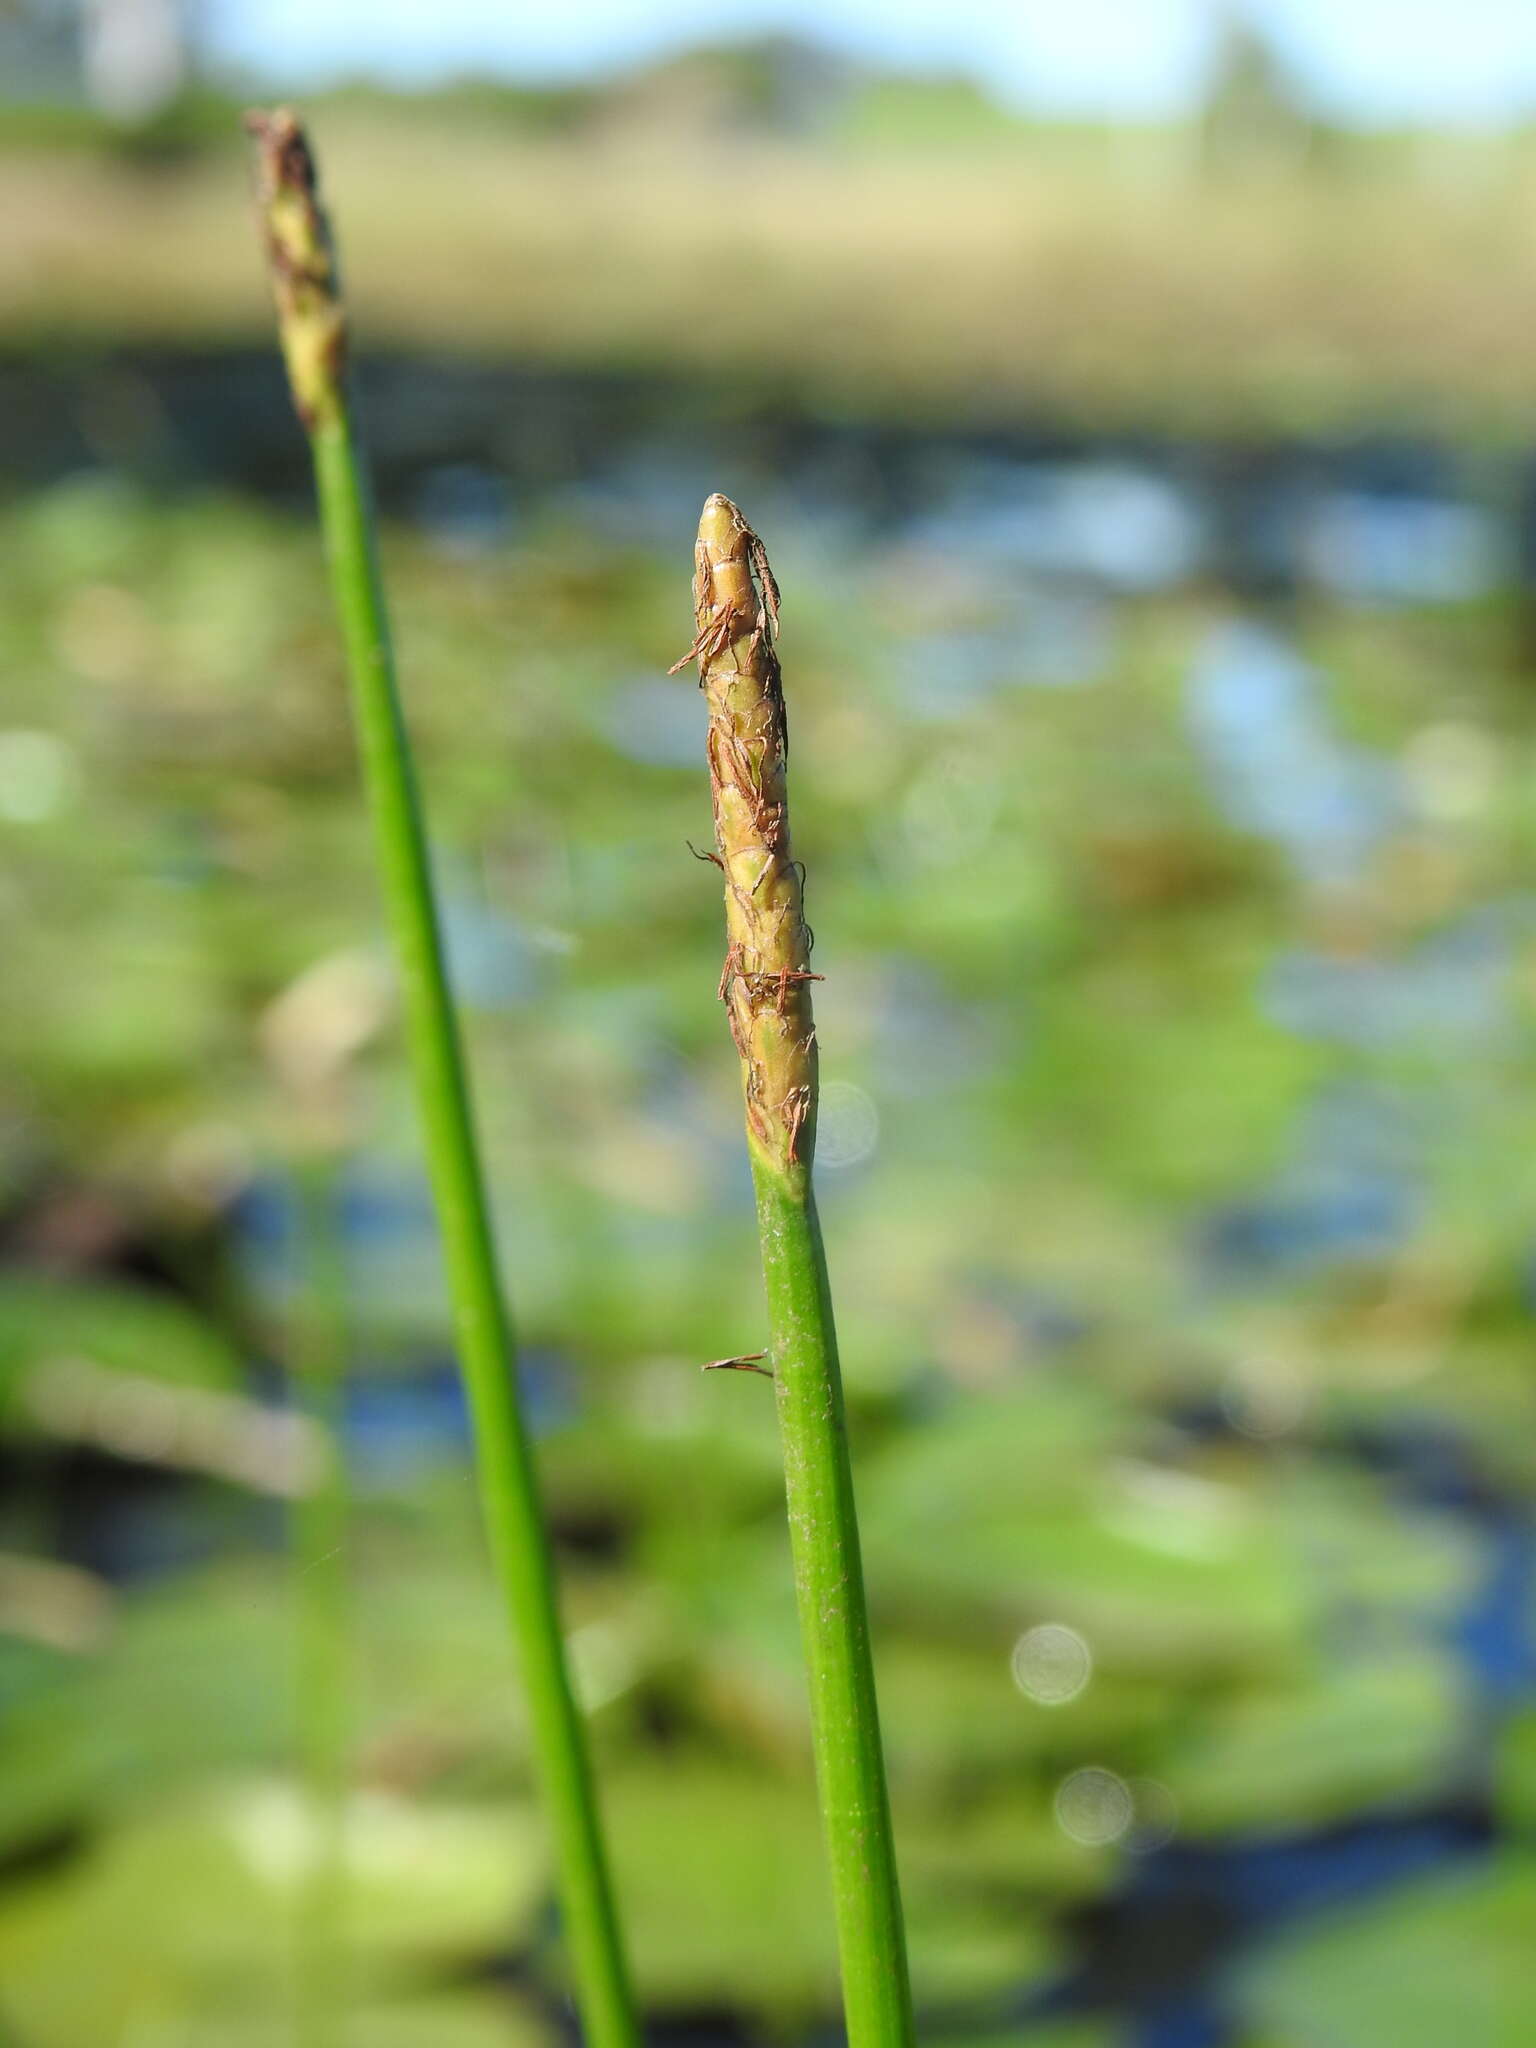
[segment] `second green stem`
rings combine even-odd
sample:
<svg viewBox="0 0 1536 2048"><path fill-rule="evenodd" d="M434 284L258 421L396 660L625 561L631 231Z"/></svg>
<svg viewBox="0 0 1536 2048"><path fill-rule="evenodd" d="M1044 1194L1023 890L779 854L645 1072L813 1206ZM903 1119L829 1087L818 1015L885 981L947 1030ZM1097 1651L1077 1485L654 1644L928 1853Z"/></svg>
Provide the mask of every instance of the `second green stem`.
<svg viewBox="0 0 1536 2048"><path fill-rule="evenodd" d="M787 1512L811 1710L819 1798L829 1852L849 2048L904 2048L914 2037L902 1910L886 1784L836 1338L823 1243L807 1170L782 1171L754 1151L753 1168L785 1474Z"/></svg>
<svg viewBox="0 0 1536 2048"><path fill-rule="evenodd" d="M347 651L355 716L388 913L402 972L409 1038L463 1372L472 1416L479 1487L493 1557L511 1614L527 1699L535 1756L551 1816L576 1993L590 2048L634 2048L638 2036L585 1745L566 1668L551 1554L517 1390L515 1352L503 1293L436 910L427 846L396 686L369 506L346 404L316 426L311 436L323 528Z"/></svg>

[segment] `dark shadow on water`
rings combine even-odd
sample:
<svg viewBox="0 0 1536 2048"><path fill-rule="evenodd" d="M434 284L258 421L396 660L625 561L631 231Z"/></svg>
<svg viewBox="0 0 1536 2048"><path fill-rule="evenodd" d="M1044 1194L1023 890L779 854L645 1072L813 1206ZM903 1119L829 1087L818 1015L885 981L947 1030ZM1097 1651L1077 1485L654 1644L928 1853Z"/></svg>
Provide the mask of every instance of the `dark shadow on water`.
<svg viewBox="0 0 1536 2048"><path fill-rule="evenodd" d="M1201 581L1250 601L1283 602L1305 587L1347 606L1457 602L1536 575L1528 512L1529 458L1511 450L1503 478L1451 448L1404 437L1255 443L1149 433L1097 436L1048 417L986 416L984 393L966 421L951 423L810 407L777 391L660 372L567 373L533 364L459 356L364 355L356 376L380 498L389 514L412 521L449 556L491 553L505 545L527 510L563 506L587 529L619 542L672 545L690 533L702 495L723 484L754 505L765 525L787 508L801 537L888 537L1056 582L1127 596ZM109 473L158 490L235 490L299 506L310 500L309 461L273 350L82 349L0 356L0 491L44 487L80 473ZM1045 648L1045 681L1054 680L1060 652Z"/></svg>

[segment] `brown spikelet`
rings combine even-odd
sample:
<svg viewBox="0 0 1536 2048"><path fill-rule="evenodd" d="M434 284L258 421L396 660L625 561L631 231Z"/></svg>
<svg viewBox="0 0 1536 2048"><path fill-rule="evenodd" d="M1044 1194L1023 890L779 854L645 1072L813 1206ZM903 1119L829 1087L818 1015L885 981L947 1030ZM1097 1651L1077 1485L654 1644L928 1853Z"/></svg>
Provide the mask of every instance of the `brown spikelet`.
<svg viewBox="0 0 1536 2048"><path fill-rule="evenodd" d="M247 112L244 125L255 140L256 197L278 318L280 337L295 406L308 432L340 413L346 362L347 332L329 223L318 198L314 161L302 124L289 109Z"/></svg>
<svg viewBox="0 0 1536 2048"><path fill-rule="evenodd" d="M792 857L786 791L788 735L776 642L780 597L763 544L732 501L716 493L704 504L695 555L695 638L684 662L697 661L708 707L707 745L719 862L724 874L728 947L718 990L742 1061L749 1137L779 1167L808 1166L813 1148L817 1091L817 1055L811 996L810 935L803 916L802 871Z"/></svg>

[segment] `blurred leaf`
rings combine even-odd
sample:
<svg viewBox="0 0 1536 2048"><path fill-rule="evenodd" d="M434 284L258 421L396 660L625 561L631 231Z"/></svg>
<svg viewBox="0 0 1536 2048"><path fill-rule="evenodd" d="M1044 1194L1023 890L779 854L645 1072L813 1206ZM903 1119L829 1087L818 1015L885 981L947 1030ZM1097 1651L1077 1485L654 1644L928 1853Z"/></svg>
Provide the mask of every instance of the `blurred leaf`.
<svg viewBox="0 0 1536 2048"><path fill-rule="evenodd" d="M1495 1786L1496 1804L1502 1828L1513 1837L1527 1839L1536 1833L1536 1712L1526 1707L1508 1716L1498 1731L1495 1746Z"/></svg>
<svg viewBox="0 0 1536 2048"><path fill-rule="evenodd" d="M836 1994L836 1962L818 1816L808 1785L704 1761L617 1775L604 1786L603 1806L612 1837L617 1889L626 1918L629 1946L642 1995L650 2004L740 2004L801 2018L833 2007Z"/></svg>
<svg viewBox="0 0 1536 2048"><path fill-rule="evenodd" d="M1175 1800L1183 1827L1196 1834L1327 1825L1356 1810L1399 1799L1428 1797L1459 1767L1466 1698L1464 1685L1445 1657L1426 1649L1319 1657L1310 1677L1214 1704L1196 1715L1185 1735L1166 1752L1159 1770Z"/></svg>
<svg viewBox="0 0 1536 2048"><path fill-rule="evenodd" d="M1468 2048L1509 2048L1536 2035L1536 1975L1530 1968L1530 1931L1536 1911L1536 1860L1506 1855L1484 1868L1419 1884L1370 1908L1348 1911L1322 1928L1276 1945L1241 1974L1242 2005L1279 2048L1351 2048L1367 2042L1392 2042L1392 2048L1446 2048L1447 2043L1466 2043Z"/></svg>
<svg viewBox="0 0 1536 2048"><path fill-rule="evenodd" d="M275 2029L285 2013L293 1931L307 1851L304 1813L281 1785L251 1784L181 1809L169 1809L107 1838L79 1864L13 1886L0 1913L0 1975L7 2007L31 2048L119 2047L159 2028L169 2043L233 2010L264 2014ZM360 1984L398 1985L451 1964L498 1956L527 1940L543 1898L544 1860L538 1824L520 1810L415 1807L374 1795L354 1803L346 1819L350 1879L346 1907L350 1964Z"/></svg>
<svg viewBox="0 0 1536 2048"><path fill-rule="evenodd" d="M1004 1397L989 1395L957 1403L871 1465L862 1484L861 1505L877 1603L887 1587L900 1589L902 1603L955 1624L958 1609L1022 1628L1039 1620L1065 1621L1086 1633L1097 1661L1143 1671L1242 1668L1281 1654L1294 1642L1305 1600L1290 1557L1258 1505L1240 1491L1127 1460L1134 1418L1085 1383L1061 1376Z"/></svg>
<svg viewBox="0 0 1536 2048"><path fill-rule="evenodd" d="M232 1346L202 1317L168 1294L97 1281L52 1280L7 1271L0 1278L0 1420L13 1428L25 1418L18 1414L18 1388L40 1368L77 1361L178 1386L234 1390L243 1384L243 1366Z"/></svg>

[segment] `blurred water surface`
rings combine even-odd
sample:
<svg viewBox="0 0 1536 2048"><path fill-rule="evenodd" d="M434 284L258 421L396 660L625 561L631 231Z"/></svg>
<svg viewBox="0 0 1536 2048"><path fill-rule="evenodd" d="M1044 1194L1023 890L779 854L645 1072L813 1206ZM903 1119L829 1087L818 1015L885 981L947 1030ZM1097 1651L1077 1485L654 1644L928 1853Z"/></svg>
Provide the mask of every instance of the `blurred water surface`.
<svg viewBox="0 0 1536 2048"><path fill-rule="evenodd" d="M1533 1081L1530 678L1520 666L1518 545L1486 470L1441 449L1283 448L1251 475L1219 448L717 412L684 433L676 390L424 362L365 364L402 656L570 1611L658 2039L816 2038L834 2007L768 1405L759 1384L697 1368L762 1342L733 1059L713 1000L719 945L697 691L665 671L688 641L692 524L707 489L730 488L765 534L783 587L798 849L808 865L826 1089L821 1183L844 1331L920 2003L931 2040L1247 2048L1406 2038L1414 1987L1350 1975L1405 1927L1451 1972L1504 1971L1489 2028L1526 2012L1512 1929L1531 1882ZM298 1465L273 1457L263 1423L301 1391L310 1244L295 1166L324 1154L348 1303L340 1429L352 1491L357 2003L369 2041L555 2039L564 2021L547 1963L548 1883L507 1662L464 1485L464 1427L297 440L266 362L143 357L8 377L30 418L12 446L0 620L15 685L0 742L4 1234L0 1685L19 1762L0 1794L0 2009L24 2046L283 2039L274 1970L306 1835L292 1792L282 1528ZM1469 1885L1484 1946L1453 1959Z"/></svg>

